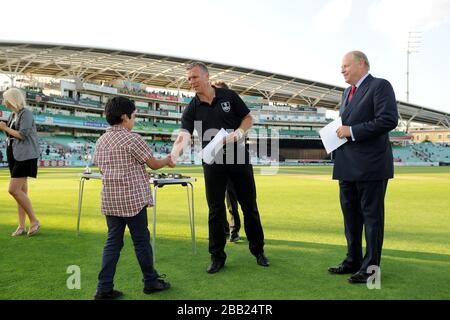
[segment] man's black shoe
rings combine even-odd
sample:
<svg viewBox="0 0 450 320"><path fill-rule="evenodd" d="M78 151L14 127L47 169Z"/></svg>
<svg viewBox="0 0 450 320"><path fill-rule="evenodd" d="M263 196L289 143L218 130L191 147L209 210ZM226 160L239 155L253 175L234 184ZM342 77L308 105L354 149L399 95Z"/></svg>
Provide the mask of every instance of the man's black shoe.
<svg viewBox="0 0 450 320"><path fill-rule="evenodd" d="M239 233L237 232L232 232L230 238L230 240L228 241L233 242L238 242L240 239Z"/></svg>
<svg viewBox="0 0 450 320"><path fill-rule="evenodd" d="M224 267L225 262L224 261L216 260L212 260L212 262L207 269L207 272L211 274L214 273L216 273L221 270L220 269Z"/></svg>
<svg viewBox="0 0 450 320"><path fill-rule="evenodd" d="M367 283L367 281L370 276L370 274L363 272L360 271L354 274L347 280L351 283L357 284L355 283Z"/></svg>
<svg viewBox="0 0 450 320"><path fill-rule="evenodd" d="M162 279L166 278L165 277L165 275L160 275L162 276L158 276L158 277L153 283L149 285L144 287L143 291L145 294L149 294L169 289L171 287L170 283Z"/></svg>
<svg viewBox="0 0 450 320"><path fill-rule="evenodd" d="M360 269L358 268L352 267L342 264L340 264L340 265L328 268L328 272L335 274L352 274L358 271Z"/></svg>
<svg viewBox="0 0 450 320"><path fill-rule="evenodd" d="M97 291L94 297L95 300L109 300L116 299L122 296L124 294L121 292L116 290L112 290L108 292L101 292Z"/></svg>
<svg viewBox="0 0 450 320"><path fill-rule="evenodd" d="M257 264L263 266L263 267L267 267L269 266L269 262L266 256L262 253L260 254L256 257L257 261Z"/></svg>

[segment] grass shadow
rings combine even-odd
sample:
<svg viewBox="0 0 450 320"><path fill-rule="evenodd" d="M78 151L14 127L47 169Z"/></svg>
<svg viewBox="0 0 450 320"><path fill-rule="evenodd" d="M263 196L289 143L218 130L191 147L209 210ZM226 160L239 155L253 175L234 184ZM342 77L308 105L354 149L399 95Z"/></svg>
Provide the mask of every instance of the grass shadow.
<svg viewBox="0 0 450 320"><path fill-rule="evenodd" d="M115 279L116 288L125 292L124 299L174 300L183 299L195 300L210 299L398 299L449 299L450 255L394 250L384 250L382 264L382 290L370 290L364 285L352 285L347 282L347 276L328 275L327 268L340 262L345 254L345 246L317 243L266 239L266 253L272 263L269 268L260 267L250 253L246 239L236 244L228 243L226 247L228 258L224 270L211 276L205 272L209 259L207 239L197 239L197 253L192 255L190 237L178 238L159 236L157 242L157 255L156 268L158 272L166 274L173 286L169 291L151 295L142 294L141 274L134 252L131 239L127 232ZM95 291L103 246L107 235L98 233L84 232L78 237L74 231L55 229L45 229L35 237L9 238L10 226L0 224L0 238L2 245L0 260L0 288L0 299L91 299ZM65 272L70 264L81 267L81 290L69 290L65 284L69 275Z"/></svg>

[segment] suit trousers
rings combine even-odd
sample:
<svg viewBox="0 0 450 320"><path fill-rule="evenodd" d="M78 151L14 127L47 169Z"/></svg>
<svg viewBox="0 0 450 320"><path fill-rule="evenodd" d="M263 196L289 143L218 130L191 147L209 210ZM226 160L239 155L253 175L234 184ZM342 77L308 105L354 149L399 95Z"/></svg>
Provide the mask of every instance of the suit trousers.
<svg viewBox="0 0 450 320"><path fill-rule="evenodd" d="M384 235L384 201L388 180L368 181L343 181L339 181L340 191L340 202L344 218L345 234L347 242L347 255L342 264L357 268L361 271L366 272L369 266L380 266L382 246ZM366 252L364 258L362 255L362 236L363 226L365 230Z"/></svg>
<svg viewBox="0 0 450 320"><path fill-rule="evenodd" d="M205 180L206 194L209 210L209 251L213 260L226 261L226 255L224 250L226 242L225 225L226 221L225 194L228 178L232 181L236 191L236 195L242 209L244 220L244 227L247 238L249 242L249 248L252 254L256 256L263 253L264 241L264 235L256 200L256 189L253 172L253 168L251 164L204 164L203 167Z"/></svg>

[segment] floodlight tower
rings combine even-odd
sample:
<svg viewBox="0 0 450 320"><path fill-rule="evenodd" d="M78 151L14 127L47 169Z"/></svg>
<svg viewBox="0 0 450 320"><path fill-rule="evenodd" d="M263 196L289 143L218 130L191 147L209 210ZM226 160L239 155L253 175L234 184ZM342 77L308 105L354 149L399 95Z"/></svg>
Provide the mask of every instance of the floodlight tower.
<svg viewBox="0 0 450 320"><path fill-rule="evenodd" d="M422 34L422 32L415 32L412 31L408 32L408 36L407 57L407 70L406 75L407 79L406 100L408 103L409 101L409 74L410 66L409 68L410 55L413 53L418 53L421 46Z"/></svg>

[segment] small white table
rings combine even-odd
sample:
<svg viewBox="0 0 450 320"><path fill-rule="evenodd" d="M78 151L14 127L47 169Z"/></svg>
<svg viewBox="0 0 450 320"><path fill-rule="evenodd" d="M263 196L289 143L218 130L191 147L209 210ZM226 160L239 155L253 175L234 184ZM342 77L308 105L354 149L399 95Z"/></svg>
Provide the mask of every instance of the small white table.
<svg viewBox="0 0 450 320"><path fill-rule="evenodd" d="M157 189L169 185L178 185L185 186L187 191L188 209L192 243L192 252L196 253L195 232L194 209L194 188L192 183L196 181L196 178L188 177L183 178L156 178L158 179L151 178L149 181L150 185L153 185L153 192L152 190L154 204L153 208L153 212L152 225L153 223L152 242L154 262L156 260L156 221ZM80 177L79 188L78 207L77 234L79 234L82 203L84 188L84 181L92 179L97 180L101 180L102 176L100 173L83 173ZM191 190L189 192L189 185Z"/></svg>

